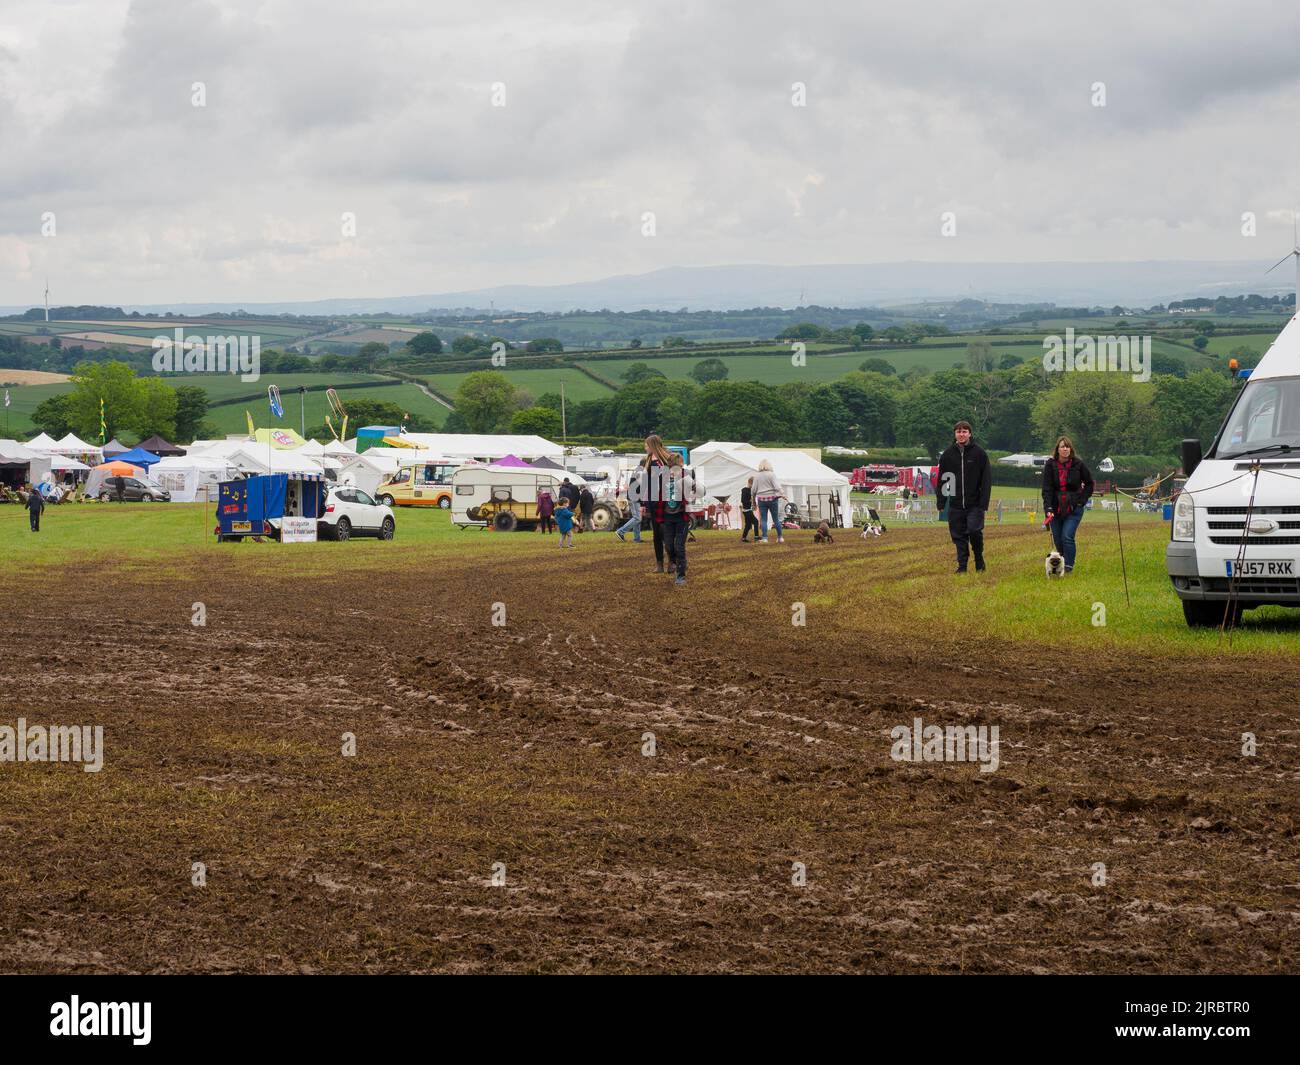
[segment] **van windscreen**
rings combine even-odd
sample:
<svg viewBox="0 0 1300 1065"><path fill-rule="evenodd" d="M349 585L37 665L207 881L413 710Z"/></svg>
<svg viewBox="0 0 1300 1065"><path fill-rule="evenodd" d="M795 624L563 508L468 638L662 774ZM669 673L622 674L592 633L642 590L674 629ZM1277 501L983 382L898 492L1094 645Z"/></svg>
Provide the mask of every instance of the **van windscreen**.
<svg viewBox="0 0 1300 1065"><path fill-rule="evenodd" d="M1248 380L1221 430L1213 457L1220 459L1230 459L1263 450L1277 451L1300 450L1300 378L1268 378Z"/></svg>

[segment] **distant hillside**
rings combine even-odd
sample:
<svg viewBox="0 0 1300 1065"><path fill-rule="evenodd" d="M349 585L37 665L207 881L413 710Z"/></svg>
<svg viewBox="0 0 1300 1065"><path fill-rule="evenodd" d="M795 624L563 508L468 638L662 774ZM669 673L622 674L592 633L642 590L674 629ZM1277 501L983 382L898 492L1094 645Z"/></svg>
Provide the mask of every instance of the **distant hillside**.
<svg viewBox="0 0 1300 1065"><path fill-rule="evenodd" d="M1198 261L992 263L920 262L808 265L731 265L672 268L561 285L506 285L470 290L379 298L336 298L311 301L179 303L125 306L125 312L192 314L246 311L261 314L339 315L388 313L409 314L441 309L508 309L524 311L562 311L582 308L614 310L739 309L764 306L790 308L805 304L850 307L968 298L1007 303L1052 302L1071 305L1152 304L1181 299L1254 292L1277 293L1292 291L1290 280L1278 275L1264 277L1270 263L1264 260ZM26 313L31 305L0 309L0 313Z"/></svg>

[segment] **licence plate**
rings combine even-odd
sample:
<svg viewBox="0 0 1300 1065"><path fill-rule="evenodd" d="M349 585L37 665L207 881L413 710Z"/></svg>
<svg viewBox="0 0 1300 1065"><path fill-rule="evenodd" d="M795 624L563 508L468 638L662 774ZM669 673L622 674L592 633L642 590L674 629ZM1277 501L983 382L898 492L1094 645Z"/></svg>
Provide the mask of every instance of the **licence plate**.
<svg viewBox="0 0 1300 1065"><path fill-rule="evenodd" d="M251 521L236 521L231 523L231 532L252 532L252 525Z"/></svg>
<svg viewBox="0 0 1300 1065"><path fill-rule="evenodd" d="M1295 560L1245 560L1237 568L1236 575L1240 577L1295 577ZM1225 560L1227 576L1234 576L1234 560Z"/></svg>

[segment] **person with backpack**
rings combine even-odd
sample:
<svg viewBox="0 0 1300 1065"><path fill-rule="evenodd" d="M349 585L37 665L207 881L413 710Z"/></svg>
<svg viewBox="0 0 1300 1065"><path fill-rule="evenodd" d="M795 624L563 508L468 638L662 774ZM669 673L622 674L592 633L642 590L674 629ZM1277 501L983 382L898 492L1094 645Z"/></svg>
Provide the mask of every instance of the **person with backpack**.
<svg viewBox="0 0 1300 1065"><path fill-rule="evenodd" d="M985 571L984 546L984 519L991 500L992 481L991 466L987 453L973 440L972 427L968 421L960 420L954 426L955 442L944 451L939 460L938 469L939 483L937 491L941 500L946 500L947 514L950 536L956 548L956 574L967 573L969 555L973 553L977 572Z"/></svg>
<svg viewBox="0 0 1300 1065"><path fill-rule="evenodd" d="M1094 483L1091 473L1083 462L1077 458L1070 438L1061 435L1057 440L1052 456L1044 465L1042 488L1045 515L1057 550L1063 557L1066 574L1073 572L1076 556L1076 532L1088 501L1094 490Z"/></svg>

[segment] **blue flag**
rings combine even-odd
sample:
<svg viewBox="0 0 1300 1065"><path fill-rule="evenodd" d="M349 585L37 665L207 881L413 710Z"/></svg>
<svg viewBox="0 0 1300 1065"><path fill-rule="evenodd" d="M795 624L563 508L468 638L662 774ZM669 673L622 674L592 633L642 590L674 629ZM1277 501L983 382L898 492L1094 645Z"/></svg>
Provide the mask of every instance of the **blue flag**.
<svg viewBox="0 0 1300 1065"><path fill-rule="evenodd" d="M283 418L284 412L278 387L272 384L268 389L270 408L272 415L278 419Z"/></svg>

